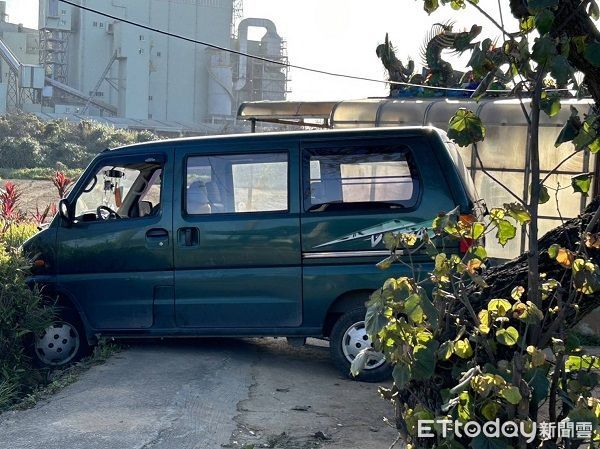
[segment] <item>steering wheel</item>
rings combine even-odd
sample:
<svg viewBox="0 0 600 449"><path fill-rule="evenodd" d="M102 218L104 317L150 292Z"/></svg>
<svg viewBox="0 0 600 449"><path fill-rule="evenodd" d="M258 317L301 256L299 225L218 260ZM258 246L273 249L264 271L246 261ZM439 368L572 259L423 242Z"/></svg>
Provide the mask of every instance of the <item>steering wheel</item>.
<svg viewBox="0 0 600 449"><path fill-rule="evenodd" d="M122 218L117 212L113 210L109 207L104 205L102 205L97 207L97 215L98 219L106 220L111 218L116 219L120 219ZM105 218L102 214L103 210L109 213L108 214Z"/></svg>

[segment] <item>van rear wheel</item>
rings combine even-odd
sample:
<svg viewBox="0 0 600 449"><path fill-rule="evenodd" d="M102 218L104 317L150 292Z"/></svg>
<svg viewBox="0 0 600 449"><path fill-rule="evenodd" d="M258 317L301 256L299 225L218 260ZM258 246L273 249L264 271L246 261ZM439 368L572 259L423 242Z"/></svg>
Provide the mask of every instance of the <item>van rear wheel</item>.
<svg viewBox="0 0 600 449"><path fill-rule="evenodd" d="M33 344L33 354L35 363L39 366L53 368L57 368L65 366L78 361L90 352L90 347L87 342L83 326L77 312L71 309L64 308L59 310L57 319L40 334L35 337Z"/></svg>
<svg viewBox="0 0 600 449"><path fill-rule="evenodd" d="M385 381L391 377L392 367L386 362L385 357L382 353L375 353L375 356L371 358L364 369L354 378L350 373L350 367L352 362L361 350L372 346L371 340L366 332L365 323L365 316L366 310L363 308L358 308L345 313L337 320L332 329L330 339L330 351L332 360L334 364L340 371L345 376L356 380L370 382L376 382Z"/></svg>

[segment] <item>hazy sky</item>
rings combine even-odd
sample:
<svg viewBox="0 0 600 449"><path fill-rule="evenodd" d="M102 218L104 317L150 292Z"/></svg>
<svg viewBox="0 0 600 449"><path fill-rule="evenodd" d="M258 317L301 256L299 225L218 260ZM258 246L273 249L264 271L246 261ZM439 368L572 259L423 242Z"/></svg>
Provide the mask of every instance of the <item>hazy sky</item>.
<svg viewBox="0 0 600 449"><path fill-rule="evenodd" d="M375 53L376 46L383 41L387 31L397 49L398 56L405 61L409 55L420 62L420 47L431 25L436 22L455 21L457 29L468 29L475 23L483 25L488 32L487 36L495 38L499 35L495 28L488 26L489 22L471 7L457 13L447 7L429 16L422 9L423 0L244 0L244 17L267 17L276 23L279 34L287 40L290 63L372 78L384 79L385 73ZM387 87L374 83L329 77L292 69L290 76L291 99L314 100L333 100L386 95ZM37 0L7 0L7 11L12 22L20 22L33 27L37 25ZM487 1L479 4L489 4L489 12L499 20L497 1ZM502 0L505 22L513 23L508 8L508 0Z"/></svg>

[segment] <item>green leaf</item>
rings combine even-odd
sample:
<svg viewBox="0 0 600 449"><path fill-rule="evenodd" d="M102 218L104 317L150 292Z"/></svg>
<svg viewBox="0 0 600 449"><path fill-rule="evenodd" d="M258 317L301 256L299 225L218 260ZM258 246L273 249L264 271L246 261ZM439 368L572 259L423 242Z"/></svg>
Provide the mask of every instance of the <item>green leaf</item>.
<svg viewBox="0 0 600 449"><path fill-rule="evenodd" d="M540 186L539 196L539 200L538 202L539 204L543 204L547 203L550 199L550 194L549 196L548 190L546 186L542 185L543 186Z"/></svg>
<svg viewBox="0 0 600 449"><path fill-rule="evenodd" d="M535 25L540 34L545 34L549 32L552 28L554 21L554 14L548 9L545 8L536 14L535 19Z"/></svg>
<svg viewBox="0 0 600 449"><path fill-rule="evenodd" d="M560 97L555 94L549 96L545 96L540 103L541 110L545 112L549 117L554 117L560 112L561 108Z"/></svg>
<svg viewBox="0 0 600 449"><path fill-rule="evenodd" d="M464 0L451 0L451 8L455 10L464 9L466 6Z"/></svg>
<svg viewBox="0 0 600 449"><path fill-rule="evenodd" d="M487 252L484 246L474 246L470 248L469 252L475 257L483 261L487 260Z"/></svg>
<svg viewBox="0 0 600 449"><path fill-rule="evenodd" d="M506 219L501 219L496 222L497 226L497 230L496 237L501 246L505 246L508 241L512 239L516 236L516 227Z"/></svg>
<svg viewBox="0 0 600 449"><path fill-rule="evenodd" d="M577 136L581 127L581 121L579 117L577 109L571 106L571 114L569 118L559 134L555 143L555 147L559 146L563 143L571 141Z"/></svg>
<svg viewBox="0 0 600 449"><path fill-rule="evenodd" d="M596 42L591 42L586 45L585 49L584 54L585 59L589 62L596 67L600 67L600 43Z"/></svg>
<svg viewBox="0 0 600 449"><path fill-rule="evenodd" d="M440 347L438 351L438 357L442 360L447 360L451 357L454 352L454 342L450 341L445 341Z"/></svg>
<svg viewBox="0 0 600 449"><path fill-rule="evenodd" d="M378 334L388 323L388 319L384 313L385 308L378 305L375 305L368 307L365 319L365 324L366 330L368 335L374 336Z"/></svg>
<svg viewBox="0 0 600 449"><path fill-rule="evenodd" d="M495 420L498 415L499 411L501 410L501 406L497 402L491 401L487 401L483 406L481 409L481 413L487 420L491 421Z"/></svg>
<svg viewBox="0 0 600 449"><path fill-rule="evenodd" d="M517 405L522 400L522 396L519 390L516 386L508 386L499 391L499 395L505 399L512 405Z"/></svg>
<svg viewBox="0 0 600 449"><path fill-rule="evenodd" d="M591 183L593 178L593 173L584 173L571 178L571 184L574 190L574 193L582 193L583 196L588 196L591 187Z"/></svg>
<svg viewBox="0 0 600 449"><path fill-rule="evenodd" d="M600 358L598 357L586 355L580 356L576 356L570 355L565 362L565 372L582 371L586 371L592 369L600 369Z"/></svg>
<svg viewBox="0 0 600 449"><path fill-rule="evenodd" d="M430 14L439 8L439 1L437 0L425 0L424 3L424 10L429 14Z"/></svg>
<svg viewBox="0 0 600 449"><path fill-rule="evenodd" d="M474 222L472 226L472 231L471 236L473 240L477 240L482 237L485 231L485 223L479 222Z"/></svg>
<svg viewBox="0 0 600 449"><path fill-rule="evenodd" d="M552 58L557 54L556 44L554 40L547 36L537 37L532 49L532 59L540 65L544 66L549 63Z"/></svg>
<svg viewBox="0 0 600 449"><path fill-rule="evenodd" d="M520 21L520 29L522 32L527 33L531 31L535 28L535 17L531 16L527 16L529 17L523 18Z"/></svg>
<svg viewBox="0 0 600 449"><path fill-rule="evenodd" d="M439 318L439 311L434 305L430 299L425 289L419 286L416 290L421 298L421 308L425 313L429 322L434 328L437 326Z"/></svg>
<svg viewBox="0 0 600 449"><path fill-rule="evenodd" d="M569 81L570 77L573 72L573 69L568 60L564 55L561 54L556 56L551 60L550 65L550 73L556 80L559 85L565 84ZM560 102L559 104L559 111L560 109Z"/></svg>
<svg viewBox="0 0 600 449"><path fill-rule="evenodd" d="M411 322L415 324L421 324L424 319L424 314L423 310L421 306L421 297L417 294L411 294L406 300L404 304L404 311Z"/></svg>
<svg viewBox="0 0 600 449"><path fill-rule="evenodd" d="M572 41L575 45L577 53L582 54L585 50L585 42L587 38L587 36L583 35L581 36L576 36L570 39L572 40Z"/></svg>
<svg viewBox="0 0 600 449"><path fill-rule="evenodd" d="M522 204L518 203L505 203L504 207L510 216L514 219L521 225L525 225L531 221L531 216Z"/></svg>
<svg viewBox="0 0 600 449"><path fill-rule="evenodd" d="M398 389L404 388L410 380L411 376L411 372L410 365L405 363L397 363L394 367L392 374L393 379L395 384Z"/></svg>
<svg viewBox="0 0 600 449"><path fill-rule="evenodd" d="M425 380L430 378L434 374L435 362L435 356L437 349L438 341L433 340L424 345L417 345L414 347L413 356L414 360L412 368L413 372L413 379L418 380Z"/></svg>
<svg viewBox="0 0 600 449"><path fill-rule="evenodd" d="M449 122L448 137L450 138L460 146L467 146L476 142L481 141L485 138L485 128L480 118L473 112L465 108L459 108Z"/></svg>
<svg viewBox="0 0 600 449"><path fill-rule="evenodd" d="M550 258L552 259L556 259L557 255L558 256L560 248L561 248L559 244L552 244L548 249L548 253Z"/></svg>
<svg viewBox="0 0 600 449"><path fill-rule="evenodd" d="M532 390L531 398L534 404L538 405L546 399L550 386L550 382L545 371L540 368L536 368L526 373L525 377L529 385Z"/></svg>
<svg viewBox="0 0 600 449"><path fill-rule="evenodd" d="M496 332L496 340L500 343L507 346L514 346L518 342L519 334L517 330L514 327L510 326L505 329L498 329Z"/></svg>
<svg viewBox="0 0 600 449"><path fill-rule="evenodd" d="M459 396L459 403L457 408L458 416L460 421L465 422L470 421L473 415L472 406L472 401L470 396L467 391L463 391Z"/></svg>

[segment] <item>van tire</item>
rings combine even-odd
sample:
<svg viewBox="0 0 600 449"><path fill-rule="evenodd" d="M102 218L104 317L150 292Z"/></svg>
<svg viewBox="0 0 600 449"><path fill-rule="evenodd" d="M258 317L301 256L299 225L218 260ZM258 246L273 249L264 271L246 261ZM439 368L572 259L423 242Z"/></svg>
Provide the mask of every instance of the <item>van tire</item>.
<svg viewBox="0 0 600 449"><path fill-rule="evenodd" d="M352 376L350 372L352 354L370 345L370 341L364 329L366 309L361 307L347 312L340 316L333 326L330 337L330 352L333 363L344 376L354 380L369 382L379 382L387 380L391 377L392 367L385 360L373 361L374 367L362 370L356 377Z"/></svg>
<svg viewBox="0 0 600 449"><path fill-rule="evenodd" d="M80 360L91 352L91 348L88 342L83 325L78 313L74 309L61 307L57 311L57 318L43 333L34 337L31 346L31 350L34 364L39 367L46 368L61 368L74 363Z"/></svg>

